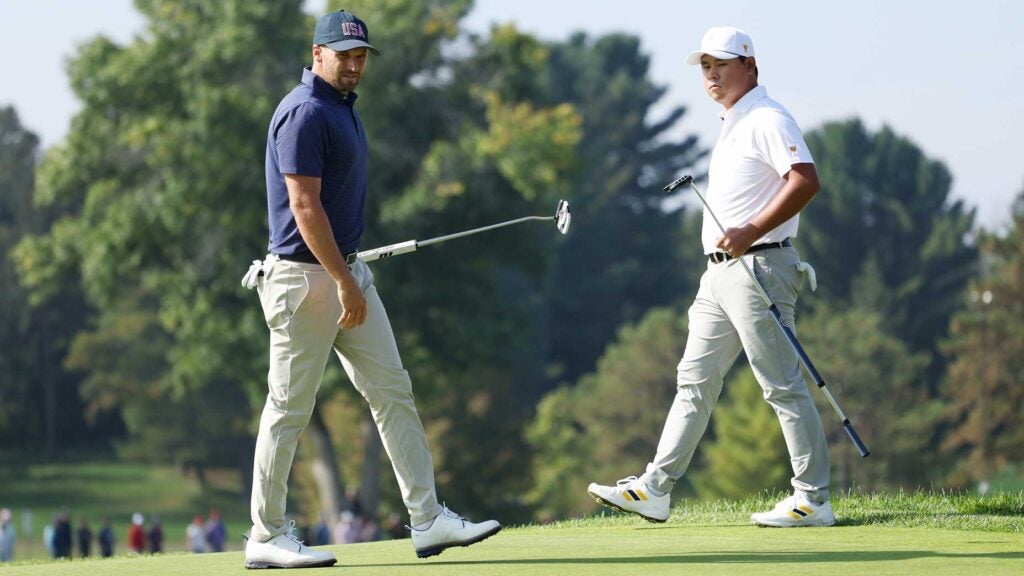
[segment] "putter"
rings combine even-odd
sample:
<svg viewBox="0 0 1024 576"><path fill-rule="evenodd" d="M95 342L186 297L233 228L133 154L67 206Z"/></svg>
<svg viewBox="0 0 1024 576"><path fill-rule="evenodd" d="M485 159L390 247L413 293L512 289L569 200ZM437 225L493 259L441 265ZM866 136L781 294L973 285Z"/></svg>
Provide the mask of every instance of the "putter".
<svg viewBox="0 0 1024 576"><path fill-rule="evenodd" d="M357 257L366 262L382 259L397 255L415 251L419 248L466 236L475 234L532 220L553 220L558 231L564 235L568 233L571 222L571 216L568 201L559 199L554 216L529 216L470 230L421 241L411 240L356 253Z"/></svg>
<svg viewBox="0 0 1024 576"><path fill-rule="evenodd" d="M754 274L752 270L742 258L736 258L741 264L754 283L772 316L798 357L801 363L822 391L842 422L843 428L854 444L862 457L867 457L870 452L859 436L846 416L828 389L824 380L816 369L791 328L787 325L780 312ZM723 234L725 233L724 227L712 211L710 206L703 195L695 185L692 176L684 175L663 188L665 192L673 192L677 187L689 184L700 199L705 208Z"/></svg>

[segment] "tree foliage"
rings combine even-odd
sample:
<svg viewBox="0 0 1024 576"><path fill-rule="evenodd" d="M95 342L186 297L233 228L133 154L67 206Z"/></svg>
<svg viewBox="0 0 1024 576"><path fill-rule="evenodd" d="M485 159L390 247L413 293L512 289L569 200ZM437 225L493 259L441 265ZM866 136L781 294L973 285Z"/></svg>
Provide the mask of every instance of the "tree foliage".
<svg viewBox="0 0 1024 576"><path fill-rule="evenodd" d="M19 285L14 260L16 245L24 239L44 229L60 214L60 209L40 209L33 204L39 140L37 136L23 127L14 108L0 108L0 444L52 453L64 438L85 440L117 430L115 422L111 430L99 425L91 427L84 417L77 390L78 378L61 370L61 362L68 348L71 334L82 326L87 312L75 282L62 283L54 292L56 297L44 306L31 306L34 301L32 292Z"/></svg>
<svg viewBox="0 0 1024 576"><path fill-rule="evenodd" d="M266 123L278 98L295 80L307 25L298 1L272 3L141 0L136 5L148 22L147 31L125 47L100 37L86 44L68 66L72 87L83 105L65 142L49 150L39 170L38 200L45 205L64 208L65 214L44 233L24 240L16 256L23 280L41 299L50 302L62 279L75 276L100 312L93 331L80 335L79 351L99 347L107 354L77 354L72 366L89 374L91 403L119 403L123 411L140 416L127 418L132 441L138 441L141 453L168 454L146 438L159 434L187 436L196 405L218 412L223 446L247 443L251 412L236 408L246 405L246 389L262 389L259 318L250 294L242 294L236 279L261 241L266 219L262 170ZM146 364L107 361L111 355L126 353L122 346L152 360ZM175 425L149 426L151 415L161 413ZM133 341L134 331L144 326L148 338ZM174 420L168 404L182 417ZM167 346L154 350L155 341Z"/></svg>
<svg viewBox="0 0 1024 576"><path fill-rule="evenodd" d="M974 268L978 249L967 240L974 222L974 212L951 198L952 175L941 162L927 158L917 145L886 127L872 134L858 119L830 123L807 134L807 143L813 153L823 189L802 214L798 245L803 256L817 267L821 285L820 293L806 301L812 309L822 302L838 308L846 304L877 311L884 320L884 328L908 344L913 351L935 352L954 312L962 306L962 292Z"/></svg>
<svg viewBox="0 0 1024 576"><path fill-rule="evenodd" d="M815 312L800 322L799 338L838 403L872 453L868 458L862 459L842 428L835 412L822 393L812 389L827 436L833 473L832 485L834 490L860 488L869 490L900 487L915 488L941 481L945 469L941 456L931 449L939 430L942 402L928 395L926 368L930 359L926 352L915 352L886 329L886 322L877 311L854 308L842 310L820 305Z"/></svg>
<svg viewBox="0 0 1024 576"><path fill-rule="evenodd" d="M685 342L685 316L670 307L650 310L637 325L622 327L617 339L602 355L596 372L585 376L574 386L560 388L548 394L539 405L536 418L527 430L527 436L534 451L534 483L526 498L535 505L543 518L587 513L594 509L594 504L586 494L586 485L592 481L608 483L625 476L642 473L653 454L675 392L675 370Z"/></svg>
<svg viewBox="0 0 1024 576"><path fill-rule="evenodd" d="M33 190L38 138L22 126L15 110L9 107L0 108L0 280L0 333L0 424L0 437L12 443L23 438L17 432L27 428L41 431L41 414L30 411L32 383L28 377L28 370L22 364L21 355L14 353L28 335L28 318L25 312L27 296L17 283L9 281L15 274L8 255L13 245L29 230L28 225L31 220L31 197Z"/></svg>
<svg viewBox="0 0 1024 576"><path fill-rule="evenodd" d="M958 484L986 480L1008 464L1024 461L1024 434L1018 422L1024 410L1024 389L1021 385L1024 363L1020 353L1024 348L1024 304L1021 297L1024 292L1024 191L1017 196L1012 212L1011 226L1004 235L988 233L981 237L983 272L972 281L968 294L968 307L954 317L948 339L943 349L950 361L946 390L952 401L948 417L954 428L943 444L945 449L961 456L952 480Z"/></svg>
<svg viewBox="0 0 1024 576"><path fill-rule="evenodd" d="M663 118L653 119L652 109L667 90L649 79L649 56L641 50L639 38L621 33L592 38L578 32L565 42L550 45L551 61L547 74L553 100L573 102L583 115L583 136L578 150L579 164L568 194L577 216L572 234L556 253L546 294L550 321L550 373L553 378L571 382L594 369L597 358L614 337L620 326L638 321L649 309L673 302L693 287L702 264L701 251L682 224L687 213L665 211L662 186L705 155L694 136L673 136L687 112L685 106L672 107Z"/></svg>

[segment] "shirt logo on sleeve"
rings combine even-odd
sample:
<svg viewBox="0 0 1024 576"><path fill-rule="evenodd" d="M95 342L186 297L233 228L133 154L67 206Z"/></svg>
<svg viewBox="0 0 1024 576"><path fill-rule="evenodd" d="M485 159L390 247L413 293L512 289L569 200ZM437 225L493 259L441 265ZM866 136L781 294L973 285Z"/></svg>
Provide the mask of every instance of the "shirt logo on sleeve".
<svg viewBox="0 0 1024 576"><path fill-rule="evenodd" d="M789 146L789 148L790 152L795 153L797 152L797 146L793 145L795 146Z"/></svg>

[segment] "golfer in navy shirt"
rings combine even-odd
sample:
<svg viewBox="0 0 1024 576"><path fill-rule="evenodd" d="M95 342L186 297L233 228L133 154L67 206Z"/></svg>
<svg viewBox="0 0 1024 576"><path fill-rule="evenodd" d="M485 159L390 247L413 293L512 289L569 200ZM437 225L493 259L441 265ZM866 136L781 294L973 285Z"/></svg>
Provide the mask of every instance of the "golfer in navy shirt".
<svg viewBox="0 0 1024 576"><path fill-rule="evenodd" d="M497 521L470 523L437 502L431 453L414 401L410 377L403 366L387 314L374 285L371 270L356 254L364 227L364 208L367 189L367 138L355 108L356 92L370 53L376 54L364 22L344 10L324 15L317 23L312 46L313 65L303 71L301 83L281 101L270 123L267 142L266 171L270 235L269 254L258 266L262 275L253 275L270 333L269 392L261 419L256 447L251 509L253 524L246 547L246 568L331 566L337 561L330 551L309 549L292 534L293 523L286 522L287 483L299 436L310 418L328 359L334 351L351 381L368 403L393 467L410 519L413 545L419 557L433 556L452 546L464 546L485 539L502 529Z"/></svg>

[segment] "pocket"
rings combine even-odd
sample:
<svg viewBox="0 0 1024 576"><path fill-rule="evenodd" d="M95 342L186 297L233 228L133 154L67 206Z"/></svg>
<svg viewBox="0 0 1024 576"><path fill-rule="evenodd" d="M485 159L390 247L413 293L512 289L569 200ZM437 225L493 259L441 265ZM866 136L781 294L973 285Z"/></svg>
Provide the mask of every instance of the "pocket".
<svg viewBox="0 0 1024 576"><path fill-rule="evenodd" d="M275 262L271 269L267 271L260 286L260 296L265 320L268 327L271 331L286 328L298 308L308 293L308 284L302 270L285 266L279 262Z"/></svg>
<svg viewBox="0 0 1024 576"><path fill-rule="evenodd" d="M754 272L762 286L768 294L770 299L781 307L783 304L794 305L799 295L805 276L797 270L799 257L784 250L767 250L754 256Z"/></svg>

